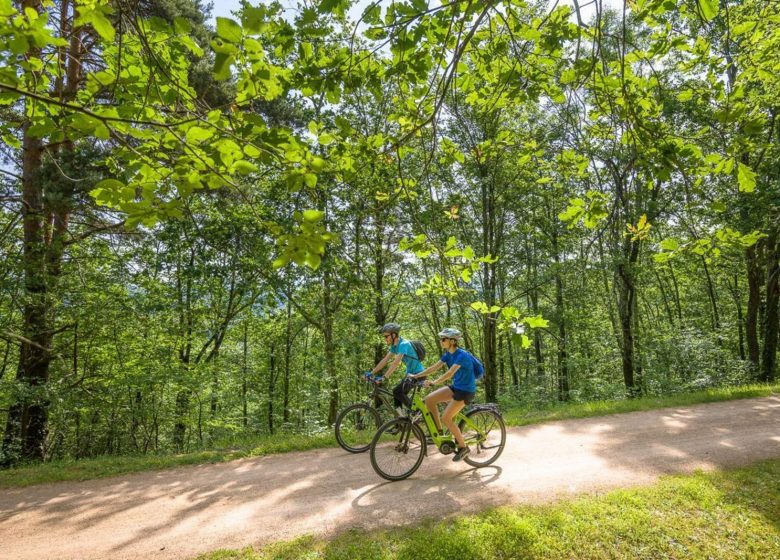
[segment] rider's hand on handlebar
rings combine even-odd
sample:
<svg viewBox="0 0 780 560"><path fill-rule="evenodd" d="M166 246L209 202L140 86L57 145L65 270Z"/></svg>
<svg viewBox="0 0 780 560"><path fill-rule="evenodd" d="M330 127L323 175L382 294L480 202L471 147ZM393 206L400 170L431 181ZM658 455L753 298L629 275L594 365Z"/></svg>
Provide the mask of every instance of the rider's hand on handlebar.
<svg viewBox="0 0 780 560"><path fill-rule="evenodd" d="M423 383L423 386L427 388L433 386L433 382L430 380L426 379Z"/></svg>

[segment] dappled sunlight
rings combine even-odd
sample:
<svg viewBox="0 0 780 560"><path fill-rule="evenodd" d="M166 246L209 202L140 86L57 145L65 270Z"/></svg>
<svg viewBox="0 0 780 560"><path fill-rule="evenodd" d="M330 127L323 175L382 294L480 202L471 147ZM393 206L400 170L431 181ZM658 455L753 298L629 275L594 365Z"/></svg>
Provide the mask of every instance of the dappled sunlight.
<svg viewBox="0 0 780 560"><path fill-rule="evenodd" d="M443 455L431 444L421 467L410 479L393 483L382 481L371 468L367 454L354 455L335 449L286 454L128 476L122 480L110 479L9 490L0 497L0 527L4 534L27 535L11 544L28 557L46 557L47 543L56 539L62 556L74 558L81 549L73 535L95 542L93 559L127 555L138 557L168 557L169 543L176 543L176 556L196 555L207 542L209 548L233 548L312 533L329 535L351 528L370 529L413 524L426 517L436 519L512 503L542 503L581 494L652 483L661 475L720 469L780 455L780 397L770 397L756 401L728 402L660 411L637 412L598 418L563 421L508 429L505 451L494 465L479 469L452 462L452 455Z"/></svg>
<svg viewBox="0 0 780 560"><path fill-rule="evenodd" d="M668 417L663 417L662 420L664 424L667 428L683 429L687 426L686 422L674 418Z"/></svg>

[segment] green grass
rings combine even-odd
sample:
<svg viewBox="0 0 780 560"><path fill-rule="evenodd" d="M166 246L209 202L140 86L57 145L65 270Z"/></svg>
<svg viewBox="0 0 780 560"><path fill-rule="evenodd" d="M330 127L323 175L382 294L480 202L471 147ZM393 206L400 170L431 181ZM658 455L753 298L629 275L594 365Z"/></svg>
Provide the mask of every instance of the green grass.
<svg viewBox="0 0 780 560"><path fill-rule="evenodd" d="M232 449L203 451L184 454L168 454L137 456L107 456L89 459L56 461L4 470L0 470L0 488L21 487L37 484L63 481L84 480L187 465L224 462L240 458L337 446L332 432L310 436L304 435L280 434L273 436L263 436ZM767 396L780 390L780 386L752 385L743 387L714 389L698 392L665 397L555 405L539 409L531 409L527 407L502 407L506 423L511 426L518 426L556 420L597 416L619 413L737 399Z"/></svg>
<svg viewBox="0 0 780 560"><path fill-rule="evenodd" d="M478 514L436 522L430 521L414 527L371 532L349 531L331 540L307 537L258 549L224 550L200 556L199 560L332 560L351 559L390 560L597 559L759 559L780 558L780 459L737 470L687 476L666 477L652 487L616 491L603 496L590 496L545 506L501 508Z"/></svg>
<svg viewBox="0 0 780 560"><path fill-rule="evenodd" d="M507 425L519 426L557 420L592 417L612 414L691 405L739 399L769 396L780 391L780 385L755 384L738 387L715 388L696 392L660 397L651 397L613 401L594 401L583 403L562 404L541 408L515 407L501 408Z"/></svg>

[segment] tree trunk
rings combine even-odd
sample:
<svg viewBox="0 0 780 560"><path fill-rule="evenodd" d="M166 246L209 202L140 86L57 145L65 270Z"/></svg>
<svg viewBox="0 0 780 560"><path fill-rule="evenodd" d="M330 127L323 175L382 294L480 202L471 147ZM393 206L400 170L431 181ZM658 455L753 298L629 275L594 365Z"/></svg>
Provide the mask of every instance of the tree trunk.
<svg viewBox="0 0 780 560"><path fill-rule="evenodd" d="M285 365L283 387L283 423L286 424L290 421L290 377L291 369L290 364L292 352L292 346L293 342L292 333L292 310L289 301L287 303L287 321L285 335Z"/></svg>
<svg viewBox="0 0 780 560"><path fill-rule="evenodd" d="M514 359L514 352L512 342L510 336L506 335L506 344L508 355L513 387L518 390L519 386L519 380L517 368Z"/></svg>
<svg viewBox="0 0 780 560"><path fill-rule="evenodd" d="M758 249L757 244L746 249L745 256L747 271L748 297L747 308L745 318L745 336L747 344L748 358L756 372L758 372L760 363L759 341L758 334L758 319L761 300L760 287L761 280L757 252Z"/></svg>
<svg viewBox="0 0 780 560"><path fill-rule="evenodd" d="M657 267L653 267L653 271L656 278L666 313L670 326L675 327L675 321L674 316L669 303L666 291L664 284Z"/></svg>
<svg viewBox="0 0 780 560"><path fill-rule="evenodd" d="M668 266L672 282L674 298L675 306L678 320L678 324L682 325L682 315L681 304L680 300L679 289L676 277L671 261L669 261Z"/></svg>
<svg viewBox="0 0 780 560"><path fill-rule="evenodd" d="M268 385L268 403L267 416L269 432L273 435L275 431L274 420L274 399L276 376L276 366L275 343L271 342L269 358Z"/></svg>
<svg viewBox="0 0 780 560"><path fill-rule="evenodd" d="M241 391L242 413L242 424L245 429L248 425L248 404L247 400L248 384L248 331L249 319L244 320L243 339L242 366L242 387Z"/></svg>
<svg viewBox="0 0 780 560"><path fill-rule="evenodd" d="M47 245L45 237L44 206L44 195L42 186L37 175L42 163L42 152L41 141L28 133L30 122L23 124L22 196L24 201L21 207L24 241L22 258L24 274L23 336L26 340L21 343L16 379L20 386L20 397L9 407L2 447L2 459L4 464L11 464L20 458L24 460L42 460L47 431L48 411L48 402L45 395L49 375L50 353L54 317L46 261ZM39 7L37 2L23 2L37 11ZM38 56L39 52L36 48L30 56Z"/></svg>
<svg viewBox="0 0 780 560"><path fill-rule="evenodd" d="M634 322L636 310L636 288L635 265L638 259L639 249L639 242L627 240L624 243L624 260L618 264L615 276L615 282L618 294L618 309L621 337L621 357L624 382L628 396L633 397L637 396L638 392L635 376L635 333Z"/></svg>
<svg viewBox="0 0 780 560"><path fill-rule="evenodd" d="M734 282L733 286L727 281L730 290L734 301L737 313L738 342L739 354L742 361L746 360L744 333L744 321L741 294L739 293L738 280L738 275L734 273Z"/></svg>
<svg viewBox="0 0 780 560"><path fill-rule="evenodd" d="M716 296L710 273L705 259L702 257L701 259L707 285L707 291L712 309L712 320L713 328L716 332L720 330L720 319Z"/></svg>
<svg viewBox="0 0 780 560"><path fill-rule="evenodd" d="M323 260L322 285L322 303L323 307L322 328L324 343L324 352L326 377L329 385L328 406L328 424L333 426L338 412L338 378L336 368L336 351L334 337L334 315L332 299L331 274L329 265L324 255Z"/></svg>
<svg viewBox="0 0 780 560"><path fill-rule="evenodd" d="M778 310L779 290L778 282L780 274L780 241L777 228L773 226L766 245L767 266L766 285L766 306L763 319L764 325L763 332L764 336L760 374L759 380L768 383L774 382L776 367L776 356L778 341Z"/></svg>
<svg viewBox="0 0 780 560"><path fill-rule="evenodd" d="M558 243L558 231L554 229L552 235L552 244L555 266L556 310L556 317L558 325L558 366L557 393L559 401L564 402L569 400L569 378L567 340L566 329L566 316L564 300L564 294L561 264Z"/></svg>
<svg viewBox="0 0 780 560"><path fill-rule="evenodd" d="M387 317L387 310L384 304L384 278L385 274L384 227L379 208L375 209L375 225L373 245L374 261L374 317L376 326L381 326L385 324ZM381 341L377 341L374 345L374 364L379 363L385 354L385 349Z"/></svg>

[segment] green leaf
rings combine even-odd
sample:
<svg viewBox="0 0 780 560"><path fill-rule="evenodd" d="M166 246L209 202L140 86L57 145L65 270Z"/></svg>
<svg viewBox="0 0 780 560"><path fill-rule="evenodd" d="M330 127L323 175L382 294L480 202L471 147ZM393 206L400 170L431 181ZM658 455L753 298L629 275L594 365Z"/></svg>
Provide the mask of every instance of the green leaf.
<svg viewBox="0 0 780 560"><path fill-rule="evenodd" d="M711 209L716 212L721 213L726 211L727 209L727 205L723 202L719 201L715 201L710 204Z"/></svg>
<svg viewBox="0 0 780 560"><path fill-rule="evenodd" d="M738 179L739 191L750 193L754 191L756 186L756 174L752 169L739 161L738 166Z"/></svg>
<svg viewBox="0 0 780 560"><path fill-rule="evenodd" d="M741 23L740 23L731 28L731 36L736 37L740 36L752 30L756 27L756 21L746 21Z"/></svg>
<svg viewBox="0 0 780 560"><path fill-rule="evenodd" d="M549 321L545 319L540 315L536 315L538 316L524 318L526 322L530 328L545 328L549 326Z"/></svg>
<svg viewBox="0 0 780 560"><path fill-rule="evenodd" d="M685 102L690 100L693 98L694 94L693 90L687 89L688 90L684 90L677 95L678 100Z"/></svg>
<svg viewBox="0 0 780 560"><path fill-rule="evenodd" d="M321 172L324 168L326 163L324 159L319 157L313 157L310 163L310 167L317 172Z"/></svg>
<svg viewBox="0 0 780 560"><path fill-rule="evenodd" d="M712 20L718 13L719 9L719 0L698 0L698 4L702 15L705 20L708 21Z"/></svg>
<svg viewBox="0 0 780 560"><path fill-rule="evenodd" d="M265 8L258 8L247 5L244 6L242 13L242 24L245 30L251 33L258 33L261 31L265 13Z"/></svg>
<svg viewBox="0 0 780 560"><path fill-rule="evenodd" d="M94 8L82 7L78 8L79 16L75 21L73 25L78 26L90 24L105 41L113 42L115 35L115 30L109 19L103 13L110 13L111 9L107 6L99 6Z"/></svg>
<svg viewBox="0 0 780 560"><path fill-rule="evenodd" d="M234 163L233 167L235 171L243 175L247 175L257 171L258 167L254 164L248 161L244 160L239 160Z"/></svg>
<svg viewBox="0 0 780 560"><path fill-rule="evenodd" d="M670 238L660 241L660 247L665 251L673 251L678 249L680 245L679 241L674 238Z"/></svg>
<svg viewBox="0 0 780 560"><path fill-rule="evenodd" d="M381 8L378 3L374 2L363 12L362 18L364 22L370 25L379 25L381 22Z"/></svg>
<svg viewBox="0 0 780 560"><path fill-rule="evenodd" d="M478 301L470 304L470 307L475 310L481 313L489 313L489 309L487 305L483 302L482 301Z"/></svg>
<svg viewBox="0 0 780 560"><path fill-rule="evenodd" d="M325 215L323 211L316 210L312 209L302 211L302 218L304 222L312 223L316 223L321 222Z"/></svg>
<svg viewBox="0 0 780 560"><path fill-rule="evenodd" d="M306 255L305 264L313 270L317 270L321 263L321 257L319 254L310 252Z"/></svg>
<svg viewBox="0 0 780 560"><path fill-rule="evenodd" d="M333 13L338 15L343 16L349 3L348 0L321 0L318 9L319 13Z"/></svg>
<svg viewBox="0 0 780 560"><path fill-rule="evenodd" d="M11 0L0 0L0 17L6 17L11 16L17 14L16 9L12 5Z"/></svg>
<svg viewBox="0 0 780 560"><path fill-rule="evenodd" d="M214 74L214 78L220 81L230 79L230 67L234 60L234 56L221 53L215 53Z"/></svg>
<svg viewBox="0 0 780 560"><path fill-rule="evenodd" d="M287 265L290 261L290 256L287 254L283 254L278 257L272 262L272 266L275 270L283 267Z"/></svg>
<svg viewBox="0 0 780 560"><path fill-rule="evenodd" d="M94 189L89 192L90 196L92 196L98 204L110 206L117 200L117 195L127 186L119 180L111 178L113 179L105 179L97 183Z"/></svg>
<svg viewBox="0 0 780 560"><path fill-rule="evenodd" d="M216 18L217 23L216 28L217 35L223 39L231 43L240 43L242 36L242 28L237 22L229 18L221 17Z"/></svg>
<svg viewBox="0 0 780 560"><path fill-rule="evenodd" d="M214 133L213 130L203 128L196 126L194 126L187 130L186 139L188 143L198 144L212 137Z"/></svg>

